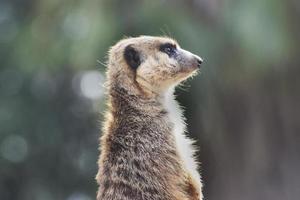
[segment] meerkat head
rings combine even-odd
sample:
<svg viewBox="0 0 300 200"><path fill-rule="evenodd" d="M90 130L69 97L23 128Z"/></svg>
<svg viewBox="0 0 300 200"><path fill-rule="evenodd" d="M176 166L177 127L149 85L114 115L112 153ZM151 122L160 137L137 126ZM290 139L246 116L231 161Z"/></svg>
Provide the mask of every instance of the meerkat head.
<svg viewBox="0 0 300 200"><path fill-rule="evenodd" d="M122 40L112 47L109 53L109 61L108 78L112 81L118 82L120 84L126 89L133 91L141 90L142 92L159 94L163 93L170 88L175 86L195 73L199 69L202 62L201 58L181 48L177 42L172 39L165 37L159 37L141 36L134 38L129 38Z"/></svg>

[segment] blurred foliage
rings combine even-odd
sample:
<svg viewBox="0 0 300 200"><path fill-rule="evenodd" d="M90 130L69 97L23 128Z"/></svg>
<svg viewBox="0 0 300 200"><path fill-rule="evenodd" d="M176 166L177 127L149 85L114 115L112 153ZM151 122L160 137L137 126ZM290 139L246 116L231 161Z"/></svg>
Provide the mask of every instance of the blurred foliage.
<svg viewBox="0 0 300 200"><path fill-rule="evenodd" d="M177 92L180 103L185 106L189 131L201 147L199 154L207 199L244 199L270 199L274 200L291 199L299 199L300 169L300 112L299 69L300 36L300 2L295 0L282 1L278 0L154 0L150 1L140 0L125 1L117 0L80 1L76 0L47 0L33 1L7 0L0 3L0 200L88 200L95 199L97 187L94 178L97 171L98 144L101 116L105 109L102 86L105 68L101 63L105 63L107 48L125 36L152 35L168 35L177 39L182 47L200 55L205 61L201 74Z"/></svg>

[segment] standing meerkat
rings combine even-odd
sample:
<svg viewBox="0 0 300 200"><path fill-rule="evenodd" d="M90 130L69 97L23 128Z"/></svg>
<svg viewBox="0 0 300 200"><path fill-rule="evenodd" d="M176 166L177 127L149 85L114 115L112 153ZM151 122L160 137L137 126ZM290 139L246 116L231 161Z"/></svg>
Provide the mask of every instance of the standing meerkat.
<svg viewBox="0 0 300 200"><path fill-rule="evenodd" d="M182 112L173 95L175 86L197 72L202 62L201 58L185 50L181 49L177 42L167 37L161 37L139 36L141 37L123 39L110 49L107 72L108 108L105 118L100 146L101 154L98 162L99 170L96 178L99 185L97 200L197 200L202 199L202 186L199 174L197 170L197 162L194 157L193 141L186 137L184 120Z"/></svg>

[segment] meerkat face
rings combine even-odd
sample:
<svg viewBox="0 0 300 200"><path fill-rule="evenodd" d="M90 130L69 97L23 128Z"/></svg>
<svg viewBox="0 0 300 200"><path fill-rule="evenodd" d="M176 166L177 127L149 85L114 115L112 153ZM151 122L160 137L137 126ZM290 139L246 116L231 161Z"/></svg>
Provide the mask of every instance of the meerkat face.
<svg viewBox="0 0 300 200"><path fill-rule="evenodd" d="M200 67L202 60L201 58L181 48L180 47L177 42L169 38L163 37L140 36L136 38L131 38L123 40L112 49L113 53L115 48L119 50L122 49L123 56L115 56L118 57L122 57L126 69L124 69L130 79L134 79L135 83L141 88L145 90L150 90L157 93L161 93L165 91L169 88L175 86L182 81L186 79L196 72Z"/></svg>

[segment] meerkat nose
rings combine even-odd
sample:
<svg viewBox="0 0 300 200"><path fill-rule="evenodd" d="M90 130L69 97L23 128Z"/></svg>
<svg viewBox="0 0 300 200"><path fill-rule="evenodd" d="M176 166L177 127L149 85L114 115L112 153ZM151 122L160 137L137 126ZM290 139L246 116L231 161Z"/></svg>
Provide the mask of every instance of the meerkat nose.
<svg viewBox="0 0 300 200"><path fill-rule="evenodd" d="M200 67L203 62L204 61L200 58L197 58L198 67L200 68Z"/></svg>

